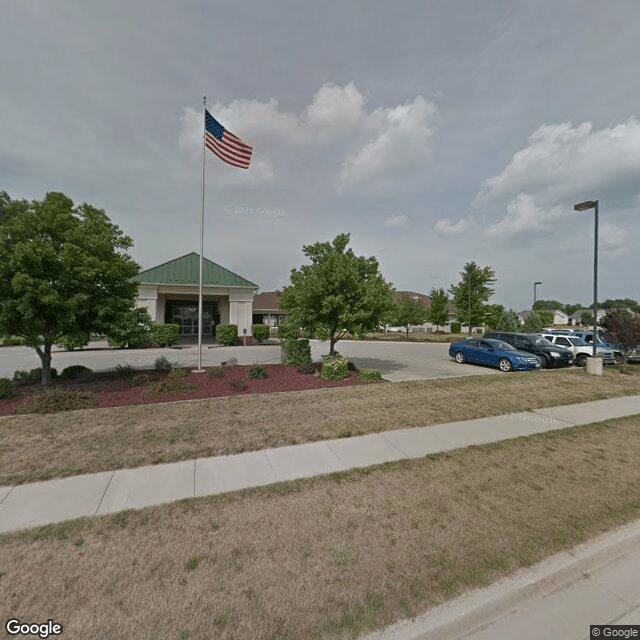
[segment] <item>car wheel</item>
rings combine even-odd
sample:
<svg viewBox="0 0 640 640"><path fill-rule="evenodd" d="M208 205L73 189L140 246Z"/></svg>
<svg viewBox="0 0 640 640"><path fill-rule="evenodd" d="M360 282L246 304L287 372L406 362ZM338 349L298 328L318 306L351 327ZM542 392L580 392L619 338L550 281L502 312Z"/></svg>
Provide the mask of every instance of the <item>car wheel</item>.
<svg viewBox="0 0 640 640"><path fill-rule="evenodd" d="M614 362L616 365L620 365L623 364L623 359L621 355L616 353L614 355Z"/></svg>
<svg viewBox="0 0 640 640"><path fill-rule="evenodd" d="M507 358L503 358L499 361L498 365L501 371L506 372L510 372L512 368L512 364Z"/></svg>
<svg viewBox="0 0 640 640"><path fill-rule="evenodd" d="M548 368L549 366L549 362L546 356L542 355L539 356L540 360L540 367L541 369Z"/></svg>
<svg viewBox="0 0 640 640"><path fill-rule="evenodd" d="M583 367L586 365L587 360L588 356L585 354L577 354L575 362L576 366Z"/></svg>
<svg viewBox="0 0 640 640"><path fill-rule="evenodd" d="M460 351L457 351L455 355L455 359L457 363L462 364L466 361L464 354Z"/></svg>

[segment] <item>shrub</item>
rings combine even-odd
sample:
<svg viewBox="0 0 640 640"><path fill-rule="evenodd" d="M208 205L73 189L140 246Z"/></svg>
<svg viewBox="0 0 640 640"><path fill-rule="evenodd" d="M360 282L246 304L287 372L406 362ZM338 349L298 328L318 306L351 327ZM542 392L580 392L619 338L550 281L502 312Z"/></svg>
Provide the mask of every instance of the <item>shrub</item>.
<svg viewBox="0 0 640 640"><path fill-rule="evenodd" d="M0 399L5 399L10 398L14 395L12 385L10 380L6 378L0 378Z"/></svg>
<svg viewBox="0 0 640 640"><path fill-rule="evenodd" d="M268 377L268 373L264 366L257 365L253 365L248 367L246 373L248 378L259 379L263 379Z"/></svg>
<svg viewBox="0 0 640 640"><path fill-rule="evenodd" d="M4 345L11 346L15 346L24 345L25 343L24 339L20 337L12 336L11 337L7 337L2 340L2 344Z"/></svg>
<svg viewBox="0 0 640 640"><path fill-rule="evenodd" d="M343 356L324 356L323 359L320 377L327 380L341 380L348 377L348 362Z"/></svg>
<svg viewBox="0 0 640 640"><path fill-rule="evenodd" d="M69 336L61 338L57 344L61 347L67 350L72 351L76 349L82 348L88 345L90 341L90 334L88 333L73 336Z"/></svg>
<svg viewBox="0 0 640 640"><path fill-rule="evenodd" d="M382 379L382 375L380 369L363 369L359 371L358 376L360 380L365 381L373 381Z"/></svg>
<svg viewBox="0 0 640 640"><path fill-rule="evenodd" d="M93 392L87 391L67 389L53 389L36 394L26 399L16 407L16 412L20 414L44 414L63 411L92 408L96 406L99 395Z"/></svg>
<svg viewBox="0 0 640 640"><path fill-rule="evenodd" d="M245 380L240 378L241 379L236 379L231 381L231 386L234 390L238 391L242 391L246 389L246 382Z"/></svg>
<svg viewBox="0 0 640 640"><path fill-rule="evenodd" d="M212 378L216 379L220 379L224 378L225 372L224 374L224 369L221 365L220 367L207 367L206 370L207 374Z"/></svg>
<svg viewBox="0 0 640 640"><path fill-rule="evenodd" d="M169 373L171 379L177 379L185 377L188 373L183 369L177 369L170 371L170 375Z"/></svg>
<svg viewBox="0 0 640 640"><path fill-rule="evenodd" d="M232 346L236 343L238 335L238 328L236 324L221 325L216 326L216 337L219 343L225 346Z"/></svg>
<svg viewBox="0 0 640 640"><path fill-rule="evenodd" d="M112 377L119 379L132 377L135 373L135 369L130 363L126 363L122 365L116 365L112 373Z"/></svg>
<svg viewBox="0 0 640 640"><path fill-rule="evenodd" d="M14 371L13 379L20 384L35 384L40 382L42 378L42 369L40 366L29 371L19 370ZM57 369L53 368L50 368L51 379L57 378Z"/></svg>
<svg viewBox="0 0 640 640"><path fill-rule="evenodd" d="M302 374L313 375L320 371L322 366L320 363L309 362L311 363L304 364L298 367L297 371Z"/></svg>
<svg viewBox="0 0 640 640"><path fill-rule="evenodd" d="M451 325L451 332L454 333L460 333L461 331L461 323L459 322L452 322Z"/></svg>
<svg viewBox="0 0 640 640"><path fill-rule="evenodd" d="M173 345L178 341L180 328L178 324L162 324L152 323L151 328L151 336L150 338L152 342L160 347L165 347Z"/></svg>
<svg viewBox="0 0 640 640"><path fill-rule="evenodd" d="M281 348L281 361L286 366L293 366L306 364L311 362L311 347L308 339L300 338L297 339L287 338L282 341Z"/></svg>
<svg viewBox="0 0 640 640"><path fill-rule="evenodd" d="M108 336L108 343L110 347L123 348L149 344L151 337L151 318L146 308L137 308L128 311L120 315L117 321L109 327Z"/></svg>
<svg viewBox="0 0 640 640"><path fill-rule="evenodd" d="M60 375L60 378L66 380L86 380L90 378L92 374L92 370L86 366L80 365L72 365L64 369Z"/></svg>
<svg viewBox="0 0 640 640"><path fill-rule="evenodd" d="M251 327L251 331L254 338L258 343L260 343L266 340L270 337L270 326L263 324L253 324Z"/></svg>
<svg viewBox="0 0 640 640"><path fill-rule="evenodd" d="M181 378L175 379L167 378L162 380L149 384L142 395L149 397L156 397L165 396L193 391L197 389L197 385L192 383L186 385Z"/></svg>
<svg viewBox="0 0 640 640"><path fill-rule="evenodd" d="M149 382L149 376L146 374L135 374L131 380L131 386L134 387L143 386Z"/></svg>
<svg viewBox="0 0 640 640"><path fill-rule="evenodd" d="M172 367L171 362L164 356L159 356L155 361L154 366L155 370L160 371L170 371Z"/></svg>

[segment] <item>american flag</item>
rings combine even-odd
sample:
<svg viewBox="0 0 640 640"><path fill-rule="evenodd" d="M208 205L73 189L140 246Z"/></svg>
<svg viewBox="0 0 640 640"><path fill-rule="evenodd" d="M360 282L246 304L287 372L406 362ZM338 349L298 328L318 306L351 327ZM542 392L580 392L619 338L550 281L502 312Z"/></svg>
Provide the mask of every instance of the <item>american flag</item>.
<svg viewBox="0 0 640 640"><path fill-rule="evenodd" d="M252 147L248 145L227 130L205 109L205 144L207 148L228 164L245 169L249 167L252 153Z"/></svg>

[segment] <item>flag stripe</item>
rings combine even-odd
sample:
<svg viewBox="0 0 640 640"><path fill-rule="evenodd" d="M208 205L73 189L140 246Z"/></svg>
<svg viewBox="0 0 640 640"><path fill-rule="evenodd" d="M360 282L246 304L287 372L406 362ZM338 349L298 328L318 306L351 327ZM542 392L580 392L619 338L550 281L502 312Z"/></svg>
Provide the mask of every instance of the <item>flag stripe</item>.
<svg viewBox="0 0 640 640"><path fill-rule="evenodd" d="M220 158L227 163L240 168L248 168L251 160L252 152L252 147L233 134L228 131L205 110L205 146Z"/></svg>

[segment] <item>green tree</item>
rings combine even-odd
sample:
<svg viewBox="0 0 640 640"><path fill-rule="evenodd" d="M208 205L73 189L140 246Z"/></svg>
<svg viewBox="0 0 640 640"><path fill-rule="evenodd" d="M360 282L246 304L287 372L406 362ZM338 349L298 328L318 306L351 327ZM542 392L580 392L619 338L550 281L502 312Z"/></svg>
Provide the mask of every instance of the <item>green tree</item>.
<svg viewBox="0 0 640 640"><path fill-rule="evenodd" d="M312 263L291 271L291 285L285 288L281 297L281 307L290 312L290 319L297 326L320 339L330 341L330 355L335 355L335 344L348 333L363 338L365 333L377 329L386 313L392 308L394 303L392 286L380 275L378 261L373 257L357 257L351 248L347 250L350 234L340 234L331 242L321 242L303 246L303 252Z"/></svg>
<svg viewBox="0 0 640 640"><path fill-rule="evenodd" d="M42 384L50 382L51 346L64 340L80 340L88 333L108 334L110 328L120 315L133 307L138 285L129 279L139 272L139 266L125 252L134 242L112 223L104 212L85 203L77 206L65 194L52 192L47 194L42 201L14 202L3 195L0 215L0 336L14 335L23 337L27 345L35 349L42 362Z"/></svg>
<svg viewBox="0 0 640 640"><path fill-rule="evenodd" d="M472 261L465 264L464 269L460 272L461 280L457 285L451 285L449 289L453 302L457 309L457 317L460 322L467 325L469 334L473 326L483 325L485 312L485 304L494 292L491 286L496 280L494 270L487 266L482 268Z"/></svg>
<svg viewBox="0 0 640 640"><path fill-rule="evenodd" d="M581 315L581 324L587 326L593 326L594 322L594 317L592 313L591 313L586 312Z"/></svg>
<svg viewBox="0 0 640 640"><path fill-rule="evenodd" d="M449 300L448 294L444 288L432 288L430 294L430 308L427 314L427 320L432 324L436 325L436 331L438 331L438 327L441 326L447 325L449 321L449 312L447 307Z"/></svg>
<svg viewBox="0 0 640 640"><path fill-rule="evenodd" d="M426 315L420 301L408 298L404 298L393 307L389 314L389 323L398 326L404 327L407 339L410 329L412 325L420 325L424 323Z"/></svg>
<svg viewBox="0 0 640 640"><path fill-rule="evenodd" d="M520 320L517 313L512 309L507 310L509 311L503 311L503 312L497 326L494 328L498 331L511 332L519 332L521 328Z"/></svg>
<svg viewBox="0 0 640 640"><path fill-rule="evenodd" d="M537 311L542 310L547 310L551 311L560 310L565 310L565 305L559 301L553 300L537 300L534 304L532 308Z"/></svg>
<svg viewBox="0 0 640 640"><path fill-rule="evenodd" d="M490 305L486 305L485 310L485 324L491 329L496 330L501 321L502 317L505 312L504 306L497 304L492 304Z"/></svg>
<svg viewBox="0 0 640 640"><path fill-rule="evenodd" d="M543 326L547 326L553 324L554 316L553 311L545 309L540 309L536 311L536 312L539 317L541 322ZM553 309L558 308L557 306Z"/></svg>
<svg viewBox="0 0 640 640"><path fill-rule="evenodd" d="M539 332L543 328L543 324L541 319L539 315L536 311L531 311L525 320L524 324L522 327L523 333L534 333Z"/></svg>

